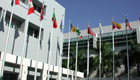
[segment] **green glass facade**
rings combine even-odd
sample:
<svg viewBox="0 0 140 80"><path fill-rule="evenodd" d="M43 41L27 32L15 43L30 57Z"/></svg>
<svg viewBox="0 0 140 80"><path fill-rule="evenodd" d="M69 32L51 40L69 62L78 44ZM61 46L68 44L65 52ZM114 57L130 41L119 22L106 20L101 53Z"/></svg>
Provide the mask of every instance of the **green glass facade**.
<svg viewBox="0 0 140 80"><path fill-rule="evenodd" d="M121 49L126 47L126 30L122 30L124 31L120 31L114 32L114 37L115 49L116 51L120 51ZM88 36L84 36L81 41L79 37L78 39L78 49L87 49L87 44ZM101 39L102 44L104 42L110 42L112 45L112 32L108 33L103 33ZM129 29L127 32L128 36L128 41L130 42L131 39L136 40L137 40L137 36L136 29L135 30L134 28L132 33ZM67 53L68 51L68 45L69 39L65 39L63 43L63 53ZM93 48L93 46L94 48L93 43L97 43L95 42L100 40L99 39L99 35L100 37L99 33L96 41L96 39L94 41L93 36L90 36L89 45L90 43L90 48ZM76 46L76 44L77 38L71 38L70 40L70 44L71 48L72 46Z"/></svg>

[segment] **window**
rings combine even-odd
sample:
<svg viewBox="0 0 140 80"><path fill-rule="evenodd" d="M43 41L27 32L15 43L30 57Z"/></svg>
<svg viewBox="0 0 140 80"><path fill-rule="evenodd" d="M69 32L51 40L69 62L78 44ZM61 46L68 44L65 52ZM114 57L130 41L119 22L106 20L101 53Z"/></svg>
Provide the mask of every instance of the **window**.
<svg viewBox="0 0 140 80"><path fill-rule="evenodd" d="M28 35L32 36L36 38L38 38L39 32L39 30L37 30L29 26L28 31Z"/></svg>
<svg viewBox="0 0 140 80"><path fill-rule="evenodd" d="M31 23L29 23L28 31L28 35L29 35L35 38L39 38L39 29L41 29L37 26ZM43 40L44 30L42 27L41 31L40 40Z"/></svg>
<svg viewBox="0 0 140 80"><path fill-rule="evenodd" d="M10 27L23 32L24 30L24 28L21 28L24 26L22 24L24 23L24 19L23 19L20 17L14 14L13 15ZM7 11L5 20L6 22L5 26L6 25L9 26L9 24L11 12Z"/></svg>
<svg viewBox="0 0 140 80"><path fill-rule="evenodd" d="M34 8L37 12L41 13L42 3L37 0L33 0L33 4ZM44 4L44 15L46 15L46 6Z"/></svg>

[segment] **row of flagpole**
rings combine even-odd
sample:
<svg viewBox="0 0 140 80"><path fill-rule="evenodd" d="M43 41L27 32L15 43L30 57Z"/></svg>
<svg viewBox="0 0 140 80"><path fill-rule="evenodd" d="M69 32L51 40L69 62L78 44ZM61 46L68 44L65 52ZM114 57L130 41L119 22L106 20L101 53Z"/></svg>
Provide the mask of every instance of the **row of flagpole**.
<svg viewBox="0 0 140 80"><path fill-rule="evenodd" d="M20 69L18 77L18 80L20 80L22 76L22 74L23 60L24 56L26 43L27 38L27 34L29 21L29 15L33 13L34 13L34 8L32 2L32 0L29 0L29 2L28 7L29 5L28 12L27 19L26 19L24 31L25 31L24 34L24 39L23 44L21 57L20 64ZM11 26L10 28L11 24L13 15L14 7L15 5L19 5L19 0L12 0L11 5L12 7L10 19L8 29L6 40L5 45L4 54L3 58L1 71L0 75L1 79L3 77L4 69L5 61L6 57L7 47L9 39L10 30ZM39 36L38 46L37 53L36 57L35 70L34 80L36 80L37 69L38 63L38 57L40 49L40 43L41 33L42 21L44 17L44 13L43 9L44 5L44 2L43 2L41 11L40 20ZM53 23L53 27L51 33L50 48L49 53L48 68L50 67L50 60L51 54L50 56L51 52L52 42L53 32L53 28L57 28L57 24L55 16L55 13L53 13L53 17L52 19ZM4 18L6 15L6 10L2 9L1 19L2 18L6 19ZM48 69L48 75L47 73L48 80L49 80L49 77L50 69ZM63 31L62 27L63 28L64 28L62 24L62 21L61 23L61 31ZM60 72L58 73L58 77L59 79ZM62 52L62 50L60 50L60 55ZM61 54L59 59L60 61L61 59ZM61 62L61 60L59 63L60 66ZM62 19L63 17L65 15L62 15ZM62 38L60 42L62 43ZM59 69L60 71L60 67L59 65ZM0 20L3 21L5 20ZM60 37L62 37L61 35Z"/></svg>
<svg viewBox="0 0 140 80"><path fill-rule="evenodd" d="M10 30L11 22L12 20L14 7L15 3L13 1L11 5L12 5L12 8L10 18L8 29L7 35L6 38L5 46L3 59L2 64L1 73L0 77L3 77L4 71L5 59L6 59L7 49L9 40ZM2 10L3 13L1 13L5 15L3 15L5 18L6 15L6 10L2 9ZM16 5L18 5L17 3ZM5 12L3 12L4 10ZM4 24L3 23L3 25L4 25Z"/></svg>
<svg viewBox="0 0 140 80"><path fill-rule="evenodd" d="M121 29L121 25L113 21L113 16L112 19L112 24L113 22L112 29L112 48L113 46L112 50L113 54L112 52L113 56L113 80L115 80L115 50L114 35L114 30L117 26L118 29ZM102 63L101 60L102 62L101 55L102 55L101 48L101 39L103 31L102 24L101 26L101 21L100 19L99 23L100 37L99 35L100 40L99 43L100 41L99 46L99 57L100 55L99 60L100 58L99 63L99 80L101 80L101 75L102 73L101 70L102 72L101 67L102 67L101 64ZM133 31L133 30L128 21L126 17L126 16L125 14L125 19L126 27L125 25L126 29L126 41L127 55L127 60L128 74L128 80L129 80L129 73L130 75L129 66L129 58L128 43L127 28L128 26L130 30ZM69 76L69 62L70 48L70 32L76 32L76 30L72 30L73 27L75 28L73 25L72 27L71 21L70 19L69 24L69 35L68 50L68 54L67 69L67 80L68 80ZM91 35L95 34L90 28L89 27L89 22L88 24L88 30L90 29L90 30L92 33L90 33L88 32L88 38L87 42L88 40L87 44L88 42L87 49L87 80L90 78L88 78L89 74L89 34L93 34ZM76 80L77 74L76 76L77 68L77 59L78 45L78 37L77 35L76 48L76 60L75 75L75 80ZM140 16L139 14L139 18L140 20ZM70 27L71 25L71 29Z"/></svg>
<svg viewBox="0 0 140 80"><path fill-rule="evenodd" d="M22 66L23 62L23 58L25 50L25 45L27 38L27 31L28 27L29 15L31 13L28 13L25 25L25 29L24 32L25 30L24 36L23 49L21 58L20 71L18 79L22 78L21 77ZM7 34L6 42L4 51L3 64L2 62L1 76L3 76L4 68L5 60L6 56L7 48L8 41L11 23L13 14L13 11L15 3L14 4L12 8L10 19L9 26ZM127 30L127 26L128 26L130 25L127 25L127 21L126 23L126 42L127 46L126 44L127 50L127 57L128 71L128 80L129 78L129 58L128 45ZM38 61L38 55L39 51L40 37L41 30L42 20L40 24L39 40L38 48L36 60L35 75L34 79L36 79L37 66L38 64L37 65ZM71 21L69 21L69 39L68 54L68 59L67 70L69 70L69 61L70 47L70 27ZM115 70L114 72L114 45L113 48L113 80L115 76L114 74ZM100 69L101 67L101 32L100 34ZM49 57L48 64L48 69L50 66L50 58L51 54L50 56L51 51L51 47L52 43L50 45ZM88 62L89 56L89 51L87 51L88 55L87 60L88 61L87 64L87 68L89 67L88 64L89 66L89 60ZM28 8L32 8L33 7L32 2L32 0L29 1L29 6L32 6L30 7ZM67 78L68 80L69 72L69 71L67 71ZM53 34L51 34L51 40L49 41L53 42L51 41L52 39ZM87 71L87 77L89 73L88 68ZM113 33L113 40L114 38L114 31ZM76 72L78 71L76 69L78 68L75 68ZM49 69L48 71L48 77L49 75ZM53 33L53 29L52 28L52 32L50 33ZM101 78L101 71L99 75L100 75ZM113 46L114 44L114 39L113 41ZM49 76L48 79L49 80ZM77 60L77 57L76 58ZM76 64L77 66L77 63Z"/></svg>

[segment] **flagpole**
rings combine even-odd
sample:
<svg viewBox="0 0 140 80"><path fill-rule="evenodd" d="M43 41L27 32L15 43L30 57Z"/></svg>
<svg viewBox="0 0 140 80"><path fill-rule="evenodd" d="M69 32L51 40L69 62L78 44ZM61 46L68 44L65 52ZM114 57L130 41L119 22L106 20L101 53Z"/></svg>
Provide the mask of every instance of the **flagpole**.
<svg viewBox="0 0 140 80"><path fill-rule="evenodd" d="M114 30L112 30L112 37L113 41L112 39L113 43L113 80L115 80L115 62L114 64L115 59L114 54L115 50L114 45ZM112 16L112 20L113 22L113 18Z"/></svg>
<svg viewBox="0 0 140 80"><path fill-rule="evenodd" d="M40 23L39 34L38 46L37 53L36 57L37 55L36 59L35 72L34 76L34 80L36 80L37 74L38 61L38 59L40 48L41 35L42 22L41 18L40 21L41 19ZM44 7L44 3L43 1L43 5ZM41 15L42 15L42 14L41 13Z"/></svg>
<svg viewBox="0 0 140 80"><path fill-rule="evenodd" d="M37 53L36 57L37 55L36 59L35 72L34 76L34 80L36 80L37 69L38 65L38 59L40 48L40 44L41 38L40 40L41 34L42 20L40 24L39 35L38 46Z"/></svg>
<svg viewBox="0 0 140 80"><path fill-rule="evenodd" d="M77 80L77 60L78 48L78 35L77 33L77 37L76 48L76 60L75 73L75 80ZM79 25L77 23L77 29Z"/></svg>
<svg viewBox="0 0 140 80"><path fill-rule="evenodd" d="M60 48L62 49L60 49L59 62L58 67L59 65L58 72L58 79L56 80L60 80L60 73L61 75L60 71L61 65L61 61L62 59L61 58L63 45L60 45L62 46ZM61 44L62 44L63 44L63 40L61 34L61 29L60 31L60 40ZM62 21L64 16L65 15L62 15ZM62 30L62 36L63 34L63 29ZM62 23L62 28L63 28L63 24ZM61 25L60 24L60 26L61 26Z"/></svg>
<svg viewBox="0 0 140 80"><path fill-rule="evenodd" d="M21 57L20 66L20 70L18 80L20 80L22 76L22 72L23 60L24 55L25 51L25 47L27 38L27 34L28 26L29 22L28 24L29 19L29 15L27 15L26 24L25 22L25 27L24 32L25 30L24 35L24 39L22 52Z"/></svg>
<svg viewBox="0 0 140 80"><path fill-rule="evenodd" d="M8 29L6 40L5 46L3 59L1 71L1 77L3 77L4 69L5 62L7 51L8 44L9 40L10 31L11 27L10 28L11 24L13 13L15 3L14 2L12 8L11 12L9 24ZM6 13L6 12L5 11L5 13ZM5 15L6 17L6 14Z"/></svg>
<svg viewBox="0 0 140 80"><path fill-rule="evenodd" d="M51 57L51 53L52 49L51 51L52 47L52 42L53 32L53 28L52 26L51 36L50 45L49 55L48 59L49 57L48 62L48 71L47 76L47 80L49 80L50 68L50 63Z"/></svg>
<svg viewBox="0 0 140 80"><path fill-rule="evenodd" d="M69 76L69 62L70 50L70 28L71 20L69 20L69 37L68 50L68 56L67 69L67 80L68 80Z"/></svg>
<svg viewBox="0 0 140 80"><path fill-rule="evenodd" d="M88 78L89 74L89 33L88 35L88 39L87 52L87 80L89 80L89 76ZM89 21L88 23L88 28L89 26Z"/></svg>
<svg viewBox="0 0 140 80"><path fill-rule="evenodd" d="M52 50L52 44L53 32L53 26L52 29L51 34L50 47L49 53L48 64L48 71L47 76L47 80L49 80L50 68L50 63ZM53 10L55 11L55 7Z"/></svg>
<svg viewBox="0 0 140 80"><path fill-rule="evenodd" d="M101 26L100 28L100 52L99 50L100 54L100 62L99 69L100 67L99 72L99 80L101 80L101 33L102 35L101 30ZM101 25L101 20L99 22Z"/></svg>
<svg viewBox="0 0 140 80"><path fill-rule="evenodd" d="M129 70L129 55L128 46L128 42L127 29L127 21L126 23L126 42L127 54L127 60L128 72L128 80L129 80L130 71ZM125 21L126 19L126 14L125 16Z"/></svg>

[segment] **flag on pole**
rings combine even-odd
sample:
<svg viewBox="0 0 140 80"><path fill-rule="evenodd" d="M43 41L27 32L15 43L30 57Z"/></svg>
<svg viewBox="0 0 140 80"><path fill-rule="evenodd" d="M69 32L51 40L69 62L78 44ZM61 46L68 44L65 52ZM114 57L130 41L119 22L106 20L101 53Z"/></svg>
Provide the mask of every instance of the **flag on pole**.
<svg viewBox="0 0 140 80"><path fill-rule="evenodd" d="M126 28L128 26L132 33L133 30L128 21L126 17Z"/></svg>
<svg viewBox="0 0 140 80"><path fill-rule="evenodd" d="M32 0L30 0L29 4L28 15L32 14L33 12L34 14L34 8L32 2Z"/></svg>
<svg viewBox="0 0 140 80"><path fill-rule="evenodd" d="M40 17L40 21L44 19L44 5L42 3L41 13Z"/></svg>
<svg viewBox="0 0 140 80"><path fill-rule="evenodd" d="M15 0L15 5L19 5L19 0ZM13 6L14 0L11 1L11 6Z"/></svg>
<svg viewBox="0 0 140 80"><path fill-rule="evenodd" d="M53 28L57 29L55 28L57 28L57 23L55 15L55 12L53 12L52 20L53 22Z"/></svg>
<svg viewBox="0 0 140 80"><path fill-rule="evenodd" d="M12 0L11 2L11 6L13 6L14 1Z"/></svg>
<svg viewBox="0 0 140 80"><path fill-rule="evenodd" d="M121 29L121 25L113 21L112 22L113 26L112 27L114 30L117 26L118 29Z"/></svg>
<svg viewBox="0 0 140 80"><path fill-rule="evenodd" d="M62 33L62 28L63 26L62 21L64 20L61 20L60 29Z"/></svg>
<svg viewBox="0 0 140 80"><path fill-rule="evenodd" d="M76 30L76 31L78 34L80 38L81 39L82 39L82 35L79 29Z"/></svg>
<svg viewBox="0 0 140 80"><path fill-rule="evenodd" d="M15 0L15 5L19 5L19 0Z"/></svg>
<svg viewBox="0 0 140 80"><path fill-rule="evenodd" d="M100 30L100 34L103 33L103 29L100 21L99 26Z"/></svg>
<svg viewBox="0 0 140 80"><path fill-rule="evenodd" d="M95 38L96 36L96 34L91 30L89 26L88 25L88 29L87 33L93 35Z"/></svg>
<svg viewBox="0 0 140 80"><path fill-rule="evenodd" d="M77 32L77 30L71 23L71 32Z"/></svg>

